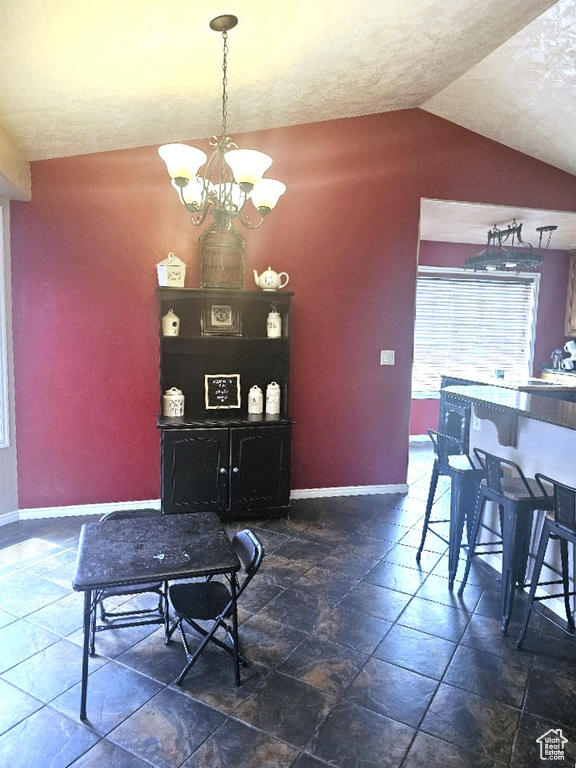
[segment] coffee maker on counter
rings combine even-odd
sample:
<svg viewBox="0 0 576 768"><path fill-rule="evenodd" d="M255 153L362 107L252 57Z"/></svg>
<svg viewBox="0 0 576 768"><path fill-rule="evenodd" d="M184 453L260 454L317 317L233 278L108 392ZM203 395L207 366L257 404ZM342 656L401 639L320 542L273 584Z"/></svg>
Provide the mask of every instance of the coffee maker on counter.
<svg viewBox="0 0 576 768"><path fill-rule="evenodd" d="M568 358L564 358L561 362L561 369L569 371L576 369L576 342L573 340L569 340L564 346L564 351L570 355Z"/></svg>

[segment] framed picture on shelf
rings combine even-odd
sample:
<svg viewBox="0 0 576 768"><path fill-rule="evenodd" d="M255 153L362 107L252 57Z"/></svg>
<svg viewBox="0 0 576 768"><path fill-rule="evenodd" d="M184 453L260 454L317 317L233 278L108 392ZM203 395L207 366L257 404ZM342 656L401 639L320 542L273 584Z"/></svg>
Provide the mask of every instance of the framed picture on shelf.
<svg viewBox="0 0 576 768"><path fill-rule="evenodd" d="M202 310L201 323L202 335L217 335L240 336L242 332L241 327L241 315L239 309L229 304L205 304Z"/></svg>
<svg viewBox="0 0 576 768"><path fill-rule="evenodd" d="M229 409L241 407L240 374L205 374L205 405L206 409Z"/></svg>

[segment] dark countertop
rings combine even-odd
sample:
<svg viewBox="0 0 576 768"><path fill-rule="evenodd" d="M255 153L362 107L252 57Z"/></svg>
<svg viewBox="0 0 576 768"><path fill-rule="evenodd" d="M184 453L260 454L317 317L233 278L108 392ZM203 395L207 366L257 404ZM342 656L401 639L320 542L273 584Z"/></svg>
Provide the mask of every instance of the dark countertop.
<svg viewBox="0 0 576 768"><path fill-rule="evenodd" d="M576 430L576 403L568 401L496 386L482 385L449 386L442 391L468 402L477 403L495 411L514 413L521 416L573 430Z"/></svg>
<svg viewBox="0 0 576 768"><path fill-rule="evenodd" d="M447 373L443 375L451 380L461 381L464 383L483 385L515 390L522 392L576 392L576 377L572 374L566 376L559 376L557 381L543 380L545 379L535 377L517 376L515 377L508 375L501 379L472 372L469 374L462 375ZM566 373L564 372L554 372L557 373Z"/></svg>
<svg viewBox="0 0 576 768"><path fill-rule="evenodd" d="M182 417L166 417L160 414L157 419L157 426L162 429L181 429L201 427L205 428L216 427L252 427L264 425L288 425L294 423L293 419L286 414L248 414L245 409L227 409L223 408L204 412L200 414L186 414Z"/></svg>

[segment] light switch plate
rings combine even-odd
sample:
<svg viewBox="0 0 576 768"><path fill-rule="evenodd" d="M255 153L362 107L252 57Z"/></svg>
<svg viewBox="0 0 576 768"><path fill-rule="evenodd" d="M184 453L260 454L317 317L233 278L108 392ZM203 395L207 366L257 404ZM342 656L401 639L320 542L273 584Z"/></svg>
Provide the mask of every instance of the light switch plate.
<svg viewBox="0 0 576 768"><path fill-rule="evenodd" d="M395 365L395 350L382 350L380 353L380 365Z"/></svg>

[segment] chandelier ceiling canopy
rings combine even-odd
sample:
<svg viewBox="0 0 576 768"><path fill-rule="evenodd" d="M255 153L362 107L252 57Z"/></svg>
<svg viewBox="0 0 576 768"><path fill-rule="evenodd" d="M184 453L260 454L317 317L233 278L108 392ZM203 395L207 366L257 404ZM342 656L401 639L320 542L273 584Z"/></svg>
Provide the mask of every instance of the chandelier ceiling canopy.
<svg viewBox="0 0 576 768"><path fill-rule="evenodd" d="M484 248L477 254L468 258L464 264L464 269L470 269L474 271L488 271L519 272L538 268L542 262L542 256L531 243L523 240L522 235L522 225L515 221L505 229L500 229L495 226L487 232L487 242ZM535 228L539 235L539 243L538 248L542 249L542 241L544 233L549 234L544 248L549 248L552 233L558 227L551 225Z"/></svg>
<svg viewBox="0 0 576 768"><path fill-rule="evenodd" d="M237 218L246 228L258 228L287 188L282 182L262 177L272 163L272 158L261 152L249 149L240 149L227 134L227 81L228 31L238 25L237 17L229 14L216 17L210 23L210 29L222 33L223 47L222 112L220 136L212 136L209 143L213 151L209 159L203 151L190 145L174 143L161 146L158 151L166 165L174 187L177 191L181 201L190 213L191 223L201 227L210 211L217 224L230 228L232 219ZM250 199L258 217L254 224L246 213L245 206ZM205 165L204 174L199 176L199 169Z"/></svg>

